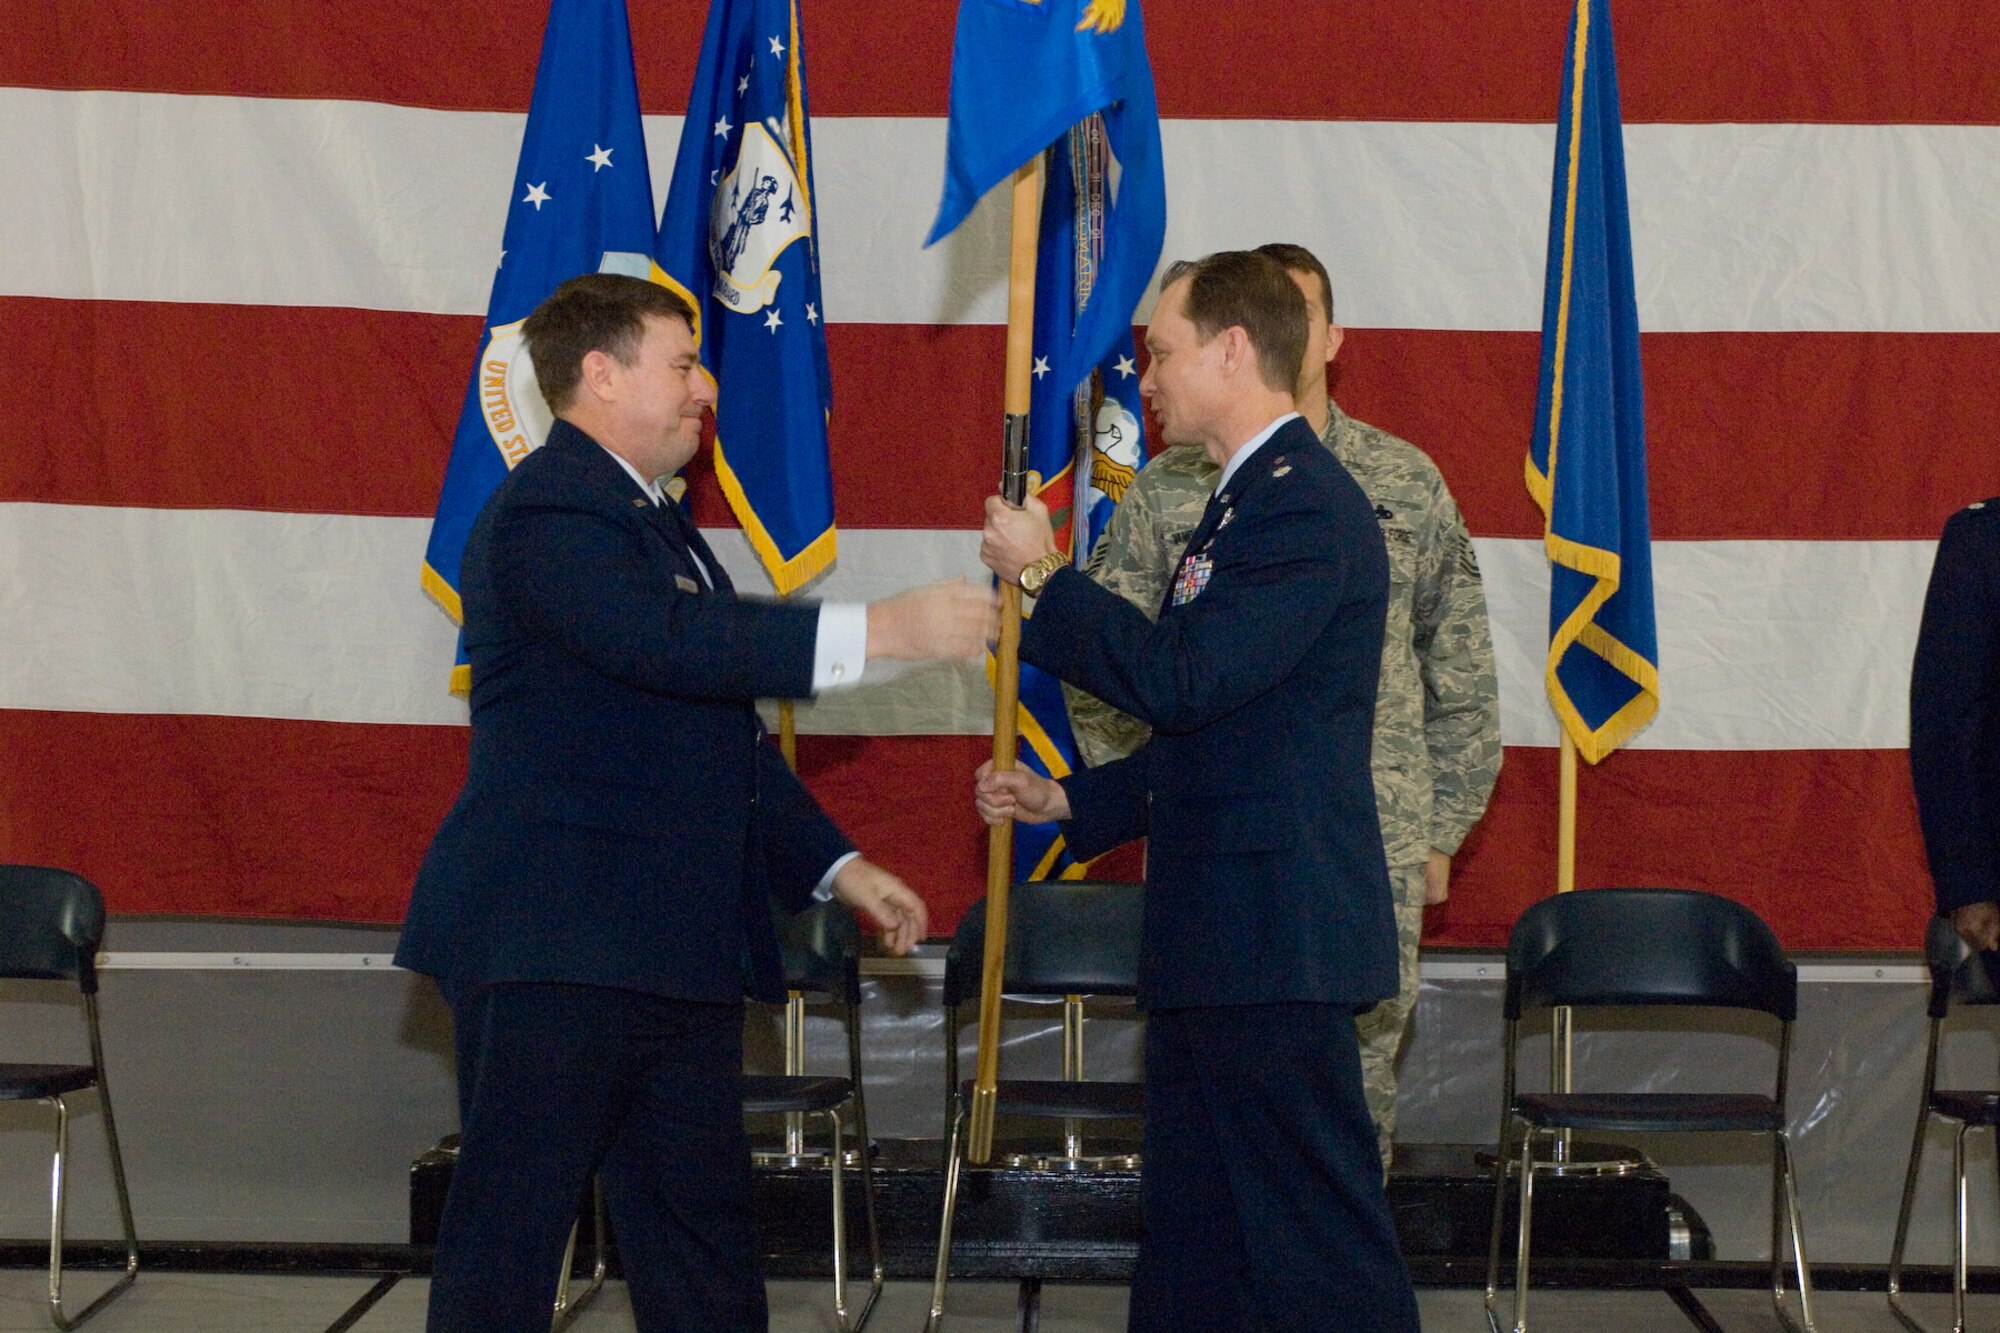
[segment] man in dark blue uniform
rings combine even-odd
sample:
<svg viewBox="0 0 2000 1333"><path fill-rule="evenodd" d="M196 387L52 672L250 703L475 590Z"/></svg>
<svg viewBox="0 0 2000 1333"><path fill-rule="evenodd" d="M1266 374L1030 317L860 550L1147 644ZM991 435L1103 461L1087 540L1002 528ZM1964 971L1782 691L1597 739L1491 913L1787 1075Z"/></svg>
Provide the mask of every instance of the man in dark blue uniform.
<svg viewBox="0 0 2000 1333"><path fill-rule="evenodd" d="M976 803L988 822L1063 820L1071 852L1084 860L1139 835L1150 838L1140 995L1147 1012L1142 1249L1130 1299L1132 1330L1415 1330L1415 1297L1394 1234L1360 1073L1353 1014L1397 992L1396 930L1370 771L1370 747L1387 596L1387 560L1379 527L1364 493L1293 410L1293 388L1308 332L1303 295L1280 265L1260 255L1230 251L1170 268L1146 339L1150 360L1142 385L1169 443L1199 443L1221 470L1216 492L1181 557L1156 623L1056 555L1045 507L988 501L982 559L1039 599L1023 631L1021 657L1153 726L1153 738L1130 757L1053 782L1026 770L979 772Z"/></svg>
<svg viewBox="0 0 2000 1333"><path fill-rule="evenodd" d="M472 669L469 777L428 852L415 887L396 962L436 977L454 1016L462 1143L440 1229L430 1302L430 1330L547 1333L564 1242L591 1174L601 1172L640 1330L764 1330L767 1326L739 1092L744 989L775 999L780 979L771 910L837 896L883 929L891 948L904 953L928 928L923 903L898 878L858 857L762 735L754 699L801 696L858 677L865 657L967 656L982 649L992 620L991 597L958 581L914 590L866 607L739 599L713 553L660 483L692 458L713 393L691 334L692 311L664 287L611 274L565 282L527 321L523 334L556 421L547 440L498 486L469 534L462 566L465 645Z"/></svg>
<svg viewBox="0 0 2000 1333"><path fill-rule="evenodd" d="M1979 950L2000 950L2000 497L1971 505L1948 520L1939 544L1926 598L1912 673L1910 758L1921 824L1940 914L1949 915L1962 938Z"/></svg>

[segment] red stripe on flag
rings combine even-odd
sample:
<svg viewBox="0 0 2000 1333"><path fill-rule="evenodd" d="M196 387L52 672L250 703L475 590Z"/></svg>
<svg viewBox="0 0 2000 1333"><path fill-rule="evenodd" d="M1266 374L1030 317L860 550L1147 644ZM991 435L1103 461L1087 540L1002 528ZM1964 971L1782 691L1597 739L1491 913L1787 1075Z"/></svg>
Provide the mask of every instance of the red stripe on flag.
<svg viewBox="0 0 2000 1333"><path fill-rule="evenodd" d="M1867 333L1659 333L1642 335L1650 502L1654 537L1675 540L1815 540L1934 539L1946 518L1970 500L2000 492L2000 450L1968 448L1968 441L1991 437L1991 404L2000 398L2000 334ZM1438 464L1476 535L1539 538L1544 525L1522 482L1522 465L1533 426L1540 334L1351 329L1336 366L1336 394L1345 410L1423 446Z"/></svg>
<svg viewBox="0 0 2000 1333"><path fill-rule="evenodd" d="M34 446L0 450L0 500L128 506L427 516L432 512L480 320L358 310L0 298L0 357L24 384L66 384L69 393L24 395L15 406L15 437ZM1991 403L2000 399L2000 335L1871 333L1647 334L1644 339L1654 535L1669 539L1928 539L1968 499L2000 492L2000 450L1967 449L1990 432ZM972 528L996 480L1002 330L996 326L835 325L828 332L836 396L832 442L839 524L847 528ZM1533 416L1537 334L1354 329L1338 363L1337 395L1349 412L1417 442L1437 460L1477 534L1538 537L1542 526L1519 478ZM697 521L717 527L735 526L703 461L695 469ZM191 364L190 349L216 349Z"/></svg>
<svg viewBox="0 0 2000 1333"><path fill-rule="evenodd" d="M1579 776L1576 883L1582 888L1617 886L1699 888L1740 900L1763 916L1789 949L1918 950L1935 903L1917 825L1906 750L1774 751L1677 751L1624 749ZM1451 899L1426 917L1426 941L1438 944L1500 946L1519 911L1553 891L1555 881L1557 750L1508 747L1494 801L1455 861Z"/></svg>
<svg viewBox="0 0 2000 1333"><path fill-rule="evenodd" d="M98 882L113 912L398 922L426 847L464 779L469 732L465 728L352 724L233 717L0 710L0 845L0 861L64 865ZM902 876L928 898L942 934L983 891L986 835L971 807L971 774L992 749L986 736L852 737L801 736L801 774L829 812L874 860Z"/></svg>
<svg viewBox="0 0 2000 1333"><path fill-rule="evenodd" d="M398 921L424 848L463 779L467 732L460 728L338 724L221 717L0 711L0 746L12 761L0 771L0 860L67 865L101 883L113 911ZM1625 750L1581 776L1578 882L1586 886L1621 884L1704 888L1741 899L1763 914L1790 948L1912 949L1932 905L1902 751L1693 752ZM985 832L970 808L971 774L991 748L981 736L846 737L800 737L801 773L825 807L871 858L907 879L930 902L935 933L947 934L984 888ZM1452 900L1428 921L1433 944L1497 946L1518 913L1554 883L1555 751L1510 747L1492 810L1457 859ZM1137 855L1129 849L1099 868L1109 878L1137 878Z"/></svg>
<svg viewBox="0 0 2000 1333"><path fill-rule="evenodd" d="M16 6L11 29L23 37L0 48L0 85L363 100L467 110L526 110L547 4L544 0L433 0L421 5L359 0L337 6L282 0L220 5L198 0L33 0ZM1145 19L1163 115L1178 117L1548 122L1572 6L1562 0L1501 4L1488 0L1409 0L1302 7L1282 0L1219 6L1153 3ZM2000 123L2000 12L1986 0L1890 5L1871 0L1684 0L1676 5L1628 6L1618 13L1619 72L1625 122ZM946 107L954 8L941 4L884 6L877 0L817 0L803 13L815 114L942 116ZM683 111L702 32L697 6L638 5L630 13L645 110L670 115Z"/></svg>
<svg viewBox="0 0 2000 1333"><path fill-rule="evenodd" d="M11 430L18 445L0 451L0 499L157 508L204 508L411 516L433 513L482 323L481 319L335 308L66 300L0 297L0 355L13 365L21 383L65 388L20 395Z"/></svg>
<svg viewBox="0 0 2000 1333"><path fill-rule="evenodd" d="M254 718L0 710L0 748L10 759L0 770L0 860L64 866L98 882L113 912L287 917L366 921L399 920L424 849L463 781L469 733L465 728L318 723Z"/></svg>

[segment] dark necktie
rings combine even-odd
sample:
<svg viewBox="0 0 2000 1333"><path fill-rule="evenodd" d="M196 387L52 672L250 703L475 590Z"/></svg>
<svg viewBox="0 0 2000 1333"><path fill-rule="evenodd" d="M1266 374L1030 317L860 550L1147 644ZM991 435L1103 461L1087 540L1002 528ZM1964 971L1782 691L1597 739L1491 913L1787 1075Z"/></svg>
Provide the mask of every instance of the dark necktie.
<svg viewBox="0 0 2000 1333"><path fill-rule="evenodd" d="M731 593L734 589L720 563L680 504L669 499L656 506L669 530L686 550L691 553L697 566L698 576L705 574L707 585L718 591Z"/></svg>

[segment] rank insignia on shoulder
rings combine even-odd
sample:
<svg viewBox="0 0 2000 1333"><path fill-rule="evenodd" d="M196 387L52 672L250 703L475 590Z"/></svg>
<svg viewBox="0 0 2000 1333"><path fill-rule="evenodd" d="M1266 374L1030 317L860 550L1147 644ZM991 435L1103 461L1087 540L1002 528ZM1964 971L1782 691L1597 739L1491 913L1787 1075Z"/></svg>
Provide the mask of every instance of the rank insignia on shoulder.
<svg viewBox="0 0 2000 1333"><path fill-rule="evenodd" d="M1987 506L1988 502L1983 500L1973 502L1967 506L1967 510L1982 510Z"/></svg>
<svg viewBox="0 0 2000 1333"><path fill-rule="evenodd" d="M1205 555L1190 555L1184 560L1173 585L1171 605L1178 607L1186 604L1198 597L1205 588L1212 574L1213 559Z"/></svg>
<svg viewBox="0 0 2000 1333"><path fill-rule="evenodd" d="M1286 475L1292 470L1287 456L1281 455L1276 458L1270 475L1274 477L1281 477Z"/></svg>

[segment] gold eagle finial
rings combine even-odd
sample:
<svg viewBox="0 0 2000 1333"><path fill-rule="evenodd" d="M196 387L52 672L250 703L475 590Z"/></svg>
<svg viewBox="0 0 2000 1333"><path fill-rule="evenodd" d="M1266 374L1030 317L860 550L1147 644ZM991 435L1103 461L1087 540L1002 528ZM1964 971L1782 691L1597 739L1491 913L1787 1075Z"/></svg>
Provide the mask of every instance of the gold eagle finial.
<svg viewBox="0 0 2000 1333"><path fill-rule="evenodd" d="M1075 30L1080 32L1088 30L1100 34L1110 33L1121 26L1125 18L1126 0L1089 0L1082 17Z"/></svg>

